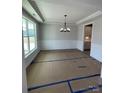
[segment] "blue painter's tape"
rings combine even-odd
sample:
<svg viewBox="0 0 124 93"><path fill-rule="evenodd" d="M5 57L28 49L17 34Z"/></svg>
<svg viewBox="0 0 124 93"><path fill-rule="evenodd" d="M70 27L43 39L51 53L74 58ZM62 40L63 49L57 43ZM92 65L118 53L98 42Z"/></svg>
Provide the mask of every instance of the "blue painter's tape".
<svg viewBox="0 0 124 93"><path fill-rule="evenodd" d="M45 87L46 87L58 84L62 83L66 83L71 81L83 79L89 78L97 76L100 76L100 74L93 74L95 75L91 75L82 77L74 78L67 80L60 81L47 84L43 85L41 85L33 87L28 88L28 92L29 91L40 88Z"/></svg>
<svg viewBox="0 0 124 93"><path fill-rule="evenodd" d="M96 75L92 75L83 77L74 78L67 81L72 81L77 80L89 78L97 76L100 76L100 74L94 74Z"/></svg>
<svg viewBox="0 0 124 93"><path fill-rule="evenodd" d="M71 93L73 93L73 92L70 82L68 80L68 85L70 89Z"/></svg>
<svg viewBox="0 0 124 93"><path fill-rule="evenodd" d="M96 89L103 87L101 86L103 85L98 85L98 86L85 89L73 92L74 93L82 93Z"/></svg>
<svg viewBox="0 0 124 93"><path fill-rule="evenodd" d="M40 88L46 87L58 84L62 83L66 83L68 81L57 81L59 82L48 83L50 84L41 85L29 88L28 87L28 91L29 91Z"/></svg>

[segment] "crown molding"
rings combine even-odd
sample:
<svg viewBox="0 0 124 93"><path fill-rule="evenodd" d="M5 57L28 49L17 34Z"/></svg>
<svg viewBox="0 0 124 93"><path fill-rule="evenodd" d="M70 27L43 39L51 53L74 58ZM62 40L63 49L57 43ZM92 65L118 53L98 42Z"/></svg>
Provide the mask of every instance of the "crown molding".
<svg viewBox="0 0 124 93"><path fill-rule="evenodd" d="M100 10L90 15L89 16L82 19L76 22L77 25L82 23L86 21L94 18L98 16L102 15L102 10L101 12Z"/></svg>
<svg viewBox="0 0 124 93"><path fill-rule="evenodd" d="M40 10L37 5L35 1L36 0L28 0L28 1L33 8L35 10L42 20L44 23L45 20L41 12L40 11Z"/></svg>
<svg viewBox="0 0 124 93"><path fill-rule="evenodd" d="M37 22L42 23L43 21L38 14L31 5L28 0L23 0L22 5L22 11L26 12L29 16L30 14L30 18L31 17L37 21Z"/></svg>
<svg viewBox="0 0 124 93"><path fill-rule="evenodd" d="M45 22L42 24L52 24L55 25L53 24L58 25L64 25L64 22ZM67 23L67 25L76 25L76 23Z"/></svg>

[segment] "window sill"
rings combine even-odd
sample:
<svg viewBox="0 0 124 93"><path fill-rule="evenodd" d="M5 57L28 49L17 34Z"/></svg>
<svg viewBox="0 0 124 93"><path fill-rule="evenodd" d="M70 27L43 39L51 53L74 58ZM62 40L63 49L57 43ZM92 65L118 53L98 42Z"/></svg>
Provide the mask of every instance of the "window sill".
<svg viewBox="0 0 124 93"><path fill-rule="evenodd" d="M31 55L32 53L33 55L33 52L38 48L34 48L34 49L29 52L29 53L25 55L25 59Z"/></svg>

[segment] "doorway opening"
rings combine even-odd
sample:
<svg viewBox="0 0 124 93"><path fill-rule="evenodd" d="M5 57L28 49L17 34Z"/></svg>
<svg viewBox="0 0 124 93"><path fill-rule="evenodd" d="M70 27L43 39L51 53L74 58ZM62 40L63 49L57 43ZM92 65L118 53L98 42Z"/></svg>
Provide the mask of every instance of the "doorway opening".
<svg viewBox="0 0 124 93"><path fill-rule="evenodd" d="M84 30L84 43L83 41L84 47L84 53L90 56L91 47L91 43L92 33L92 26L94 25L91 24L87 24L89 25L85 25Z"/></svg>

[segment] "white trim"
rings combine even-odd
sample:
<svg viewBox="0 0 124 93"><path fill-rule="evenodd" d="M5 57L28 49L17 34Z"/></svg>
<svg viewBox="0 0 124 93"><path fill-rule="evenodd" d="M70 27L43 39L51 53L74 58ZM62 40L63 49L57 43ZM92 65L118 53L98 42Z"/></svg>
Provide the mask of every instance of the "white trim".
<svg viewBox="0 0 124 93"><path fill-rule="evenodd" d="M91 24L92 24L92 29L91 40L91 44L92 42L93 37L92 39L93 35L93 32L94 22L92 21L93 22L88 22L84 24L83 25L83 37L82 35L83 41L83 49L82 49L84 52L84 42L85 30L85 26ZM91 51L90 50L90 52L91 52Z"/></svg>
<svg viewBox="0 0 124 93"><path fill-rule="evenodd" d="M102 12L100 11L98 11L94 13L85 18L82 19L76 22L76 24L80 24L86 21L96 17L102 15Z"/></svg>
<svg viewBox="0 0 124 93"><path fill-rule="evenodd" d="M41 50L50 50L63 49L76 49L77 47L77 40L41 40L40 43Z"/></svg>
<svg viewBox="0 0 124 93"><path fill-rule="evenodd" d="M24 0L22 3L22 7L26 12L30 14L30 16L31 16L37 21L43 23L43 21L39 14L37 12L34 8L30 3L29 0ZM35 16L32 15L35 14ZM26 3L23 3L24 2ZM28 7L27 8L27 6L28 6Z"/></svg>
<svg viewBox="0 0 124 93"><path fill-rule="evenodd" d="M46 21L42 24L51 24L62 25L65 23L63 22L46 22ZM78 25L75 23L68 23L67 21L67 25Z"/></svg>
<svg viewBox="0 0 124 93"><path fill-rule="evenodd" d="M33 24L34 27L34 30L35 30L35 48L32 49L32 50L30 50L30 41L29 41L29 36L28 36L28 48L29 48L29 52L26 54L24 53L24 58L26 59L30 55L37 49L37 27L36 27L37 26L35 22L29 19L27 17L24 16L22 18L26 20L26 28L28 30L28 23L27 22L29 22ZM30 33L28 32L28 33ZM23 44L24 45L24 44ZM24 48L24 47L23 47ZM24 49L23 50L24 50Z"/></svg>
<svg viewBox="0 0 124 93"><path fill-rule="evenodd" d="M91 21L83 24L85 27L85 25L94 24L94 21Z"/></svg>
<svg viewBox="0 0 124 93"><path fill-rule="evenodd" d="M29 53L28 53L24 55L24 59L25 59L33 53L37 48L32 49Z"/></svg>
<svg viewBox="0 0 124 93"><path fill-rule="evenodd" d="M36 23L27 17L23 15L22 18L23 18L29 21L34 24L36 24Z"/></svg>

